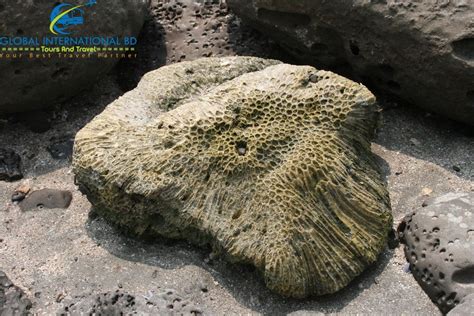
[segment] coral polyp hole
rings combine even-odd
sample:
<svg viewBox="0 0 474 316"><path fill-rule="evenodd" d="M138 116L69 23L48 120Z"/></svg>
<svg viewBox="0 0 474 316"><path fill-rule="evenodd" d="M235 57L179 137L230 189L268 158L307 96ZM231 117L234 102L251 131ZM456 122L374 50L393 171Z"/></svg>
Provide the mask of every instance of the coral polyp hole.
<svg viewBox="0 0 474 316"><path fill-rule="evenodd" d="M236 150L238 154L242 156L246 154L247 150L247 143L244 141L239 141L237 142L236 143Z"/></svg>

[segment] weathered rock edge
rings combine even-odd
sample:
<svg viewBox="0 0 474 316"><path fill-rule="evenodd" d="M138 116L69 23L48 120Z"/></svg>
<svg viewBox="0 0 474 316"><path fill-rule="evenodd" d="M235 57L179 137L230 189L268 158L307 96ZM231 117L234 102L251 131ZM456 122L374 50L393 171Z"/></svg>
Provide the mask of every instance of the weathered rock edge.
<svg viewBox="0 0 474 316"><path fill-rule="evenodd" d="M77 182L100 214L127 230L139 235L159 235L170 238L185 239L199 245L208 244L234 262L253 264L263 273L266 286L282 295L300 298L331 293L341 289L373 262L384 247L392 220L388 193L370 150L370 142L375 129L378 114L374 96L363 86L335 74L310 67L285 65L276 61L247 57L203 59L171 65L146 74L136 89L116 100L76 135L73 164Z"/></svg>
<svg viewBox="0 0 474 316"><path fill-rule="evenodd" d="M229 7L245 21L261 32L272 37L284 48L303 63L314 65L323 69L329 69L363 82L371 88L402 98L406 102L425 109L474 126L474 30L473 26L474 12L474 1L434 1L430 0L412 1L387 0L381 1L352 0L342 1L302 0L298 1L284 0L271 1L265 0L228 0Z"/></svg>

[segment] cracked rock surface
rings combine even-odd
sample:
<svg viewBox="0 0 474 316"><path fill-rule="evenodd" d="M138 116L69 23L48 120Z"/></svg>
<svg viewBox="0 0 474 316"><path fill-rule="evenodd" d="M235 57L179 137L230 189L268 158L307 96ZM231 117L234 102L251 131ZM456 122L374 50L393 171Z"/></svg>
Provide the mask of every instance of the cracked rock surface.
<svg viewBox="0 0 474 316"><path fill-rule="evenodd" d="M428 202L428 206L420 209L408 216L401 225L403 237L406 243L405 252L415 278L432 300L443 313L447 313L468 295L474 293L474 193L451 193L435 198Z"/></svg>
<svg viewBox="0 0 474 316"><path fill-rule="evenodd" d="M293 66L266 59L246 57L203 59L166 66L146 75L137 88L117 100L76 135L73 163L77 181L100 214L135 234L188 240L199 245L210 244L231 261L254 265L263 275L267 286L277 293L298 298L337 292L375 260L384 247L392 221L388 193L371 152L370 145L378 115L374 96L363 86L335 74L306 66Z"/></svg>

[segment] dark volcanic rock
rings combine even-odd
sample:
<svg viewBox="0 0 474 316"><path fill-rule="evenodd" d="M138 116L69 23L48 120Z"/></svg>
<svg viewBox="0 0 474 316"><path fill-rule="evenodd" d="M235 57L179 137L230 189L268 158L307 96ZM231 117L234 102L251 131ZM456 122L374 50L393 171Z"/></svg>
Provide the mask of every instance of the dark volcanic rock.
<svg viewBox="0 0 474 316"><path fill-rule="evenodd" d="M446 313L460 302L465 297L474 292L474 193L451 193L428 201L428 206L420 209L405 218L399 230L405 243L405 255L410 263L411 269L415 278L432 300L439 307L442 312Z"/></svg>
<svg viewBox="0 0 474 316"><path fill-rule="evenodd" d="M30 300L28 299L23 291L12 283L6 275L6 274L0 271L0 315L5 316L15 316L28 315L28 312L32 305Z"/></svg>
<svg viewBox="0 0 474 316"><path fill-rule="evenodd" d="M56 208L68 208L71 202L72 198L71 192L51 189L44 189L32 192L27 198L20 203L20 208L24 211L28 211L40 209L45 208L51 209Z"/></svg>
<svg viewBox="0 0 474 316"><path fill-rule="evenodd" d="M474 3L470 1L397 1L393 0L379 1L354 0L350 1L326 1L320 0L290 1L229 0L228 5L241 17L262 32L271 36L291 53L305 63L313 64L321 68L327 68L362 81L370 87L390 93L427 110L440 113L448 117L474 125L474 36L472 24L474 16Z"/></svg>
<svg viewBox="0 0 474 316"><path fill-rule="evenodd" d="M190 301L185 299L173 290L169 290L155 295L150 292L147 296L141 295L133 295L117 290L117 291L88 296L84 298L76 298L65 303L63 308L58 313L58 315L202 315L203 311Z"/></svg>
<svg viewBox="0 0 474 316"><path fill-rule="evenodd" d="M99 78L112 68L118 58L58 58L53 56L52 58L33 58L23 57L0 62L0 113L19 112L47 107L77 94L94 83ZM113 37L136 36L143 24L148 5L148 0L100 0L95 6L84 8L84 24L73 28L73 36L98 36ZM48 24L51 12L58 1L35 1L34 5L29 1L17 1L10 1L5 5L0 4L1 35L7 37L38 37L53 36L49 30ZM27 52L17 52L27 56Z"/></svg>
<svg viewBox="0 0 474 316"><path fill-rule="evenodd" d="M21 159L19 155L14 152L15 151L0 148L0 181L13 181L21 179L23 176L21 170Z"/></svg>

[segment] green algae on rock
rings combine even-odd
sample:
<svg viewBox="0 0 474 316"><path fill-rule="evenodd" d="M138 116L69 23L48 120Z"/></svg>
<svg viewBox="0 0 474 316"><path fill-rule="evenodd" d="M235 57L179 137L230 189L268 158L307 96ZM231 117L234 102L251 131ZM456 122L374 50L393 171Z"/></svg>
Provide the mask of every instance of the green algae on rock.
<svg viewBox="0 0 474 316"><path fill-rule="evenodd" d="M389 196L370 149L370 144L377 122L377 108L374 96L363 86L335 74L306 66L295 66L253 57L205 58L167 66L146 74L136 89L118 99L78 133L75 142L73 165L78 183L99 213L121 227L138 235L185 239L199 245L210 244L232 262L253 264L263 275L267 286L281 295L299 298L336 292L344 287L374 261L384 246L392 221Z"/></svg>

